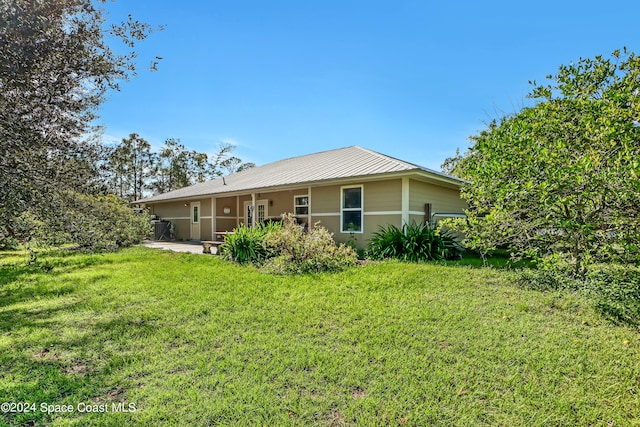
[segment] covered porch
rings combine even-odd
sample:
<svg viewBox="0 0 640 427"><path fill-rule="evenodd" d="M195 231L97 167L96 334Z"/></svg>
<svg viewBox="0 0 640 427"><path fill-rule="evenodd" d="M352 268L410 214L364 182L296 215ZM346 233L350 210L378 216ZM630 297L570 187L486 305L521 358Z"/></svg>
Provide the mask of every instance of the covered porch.
<svg viewBox="0 0 640 427"><path fill-rule="evenodd" d="M159 220L172 222L173 226L173 238L177 240L206 241L214 241L219 240L222 233L229 232L242 224L249 226L270 219L279 219L284 213L293 213L302 223L311 224L313 220L311 216L311 187L269 192L254 192L241 194L206 196L178 201L154 203L149 205L150 214L157 216Z"/></svg>

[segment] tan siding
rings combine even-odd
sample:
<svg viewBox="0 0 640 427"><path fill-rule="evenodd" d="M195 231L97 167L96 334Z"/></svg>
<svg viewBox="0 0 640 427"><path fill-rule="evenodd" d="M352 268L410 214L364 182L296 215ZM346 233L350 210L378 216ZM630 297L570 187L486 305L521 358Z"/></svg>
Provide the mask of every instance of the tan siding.
<svg viewBox="0 0 640 427"><path fill-rule="evenodd" d="M209 220L205 220L200 222L200 240L210 240L212 237L211 228L211 221Z"/></svg>
<svg viewBox="0 0 640 427"><path fill-rule="evenodd" d="M409 218L409 223L415 223L419 224L424 222L425 220L425 216L423 215L410 215Z"/></svg>
<svg viewBox="0 0 640 427"><path fill-rule="evenodd" d="M365 213L368 212L401 211L402 189L402 179L394 179L394 180L371 182L364 184L364 209Z"/></svg>
<svg viewBox="0 0 640 427"><path fill-rule="evenodd" d="M161 219L168 218L183 217L187 218L190 217L190 213L189 206L185 206L185 201L179 202L159 203L151 205L151 214L158 215Z"/></svg>
<svg viewBox="0 0 640 427"><path fill-rule="evenodd" d="M285 192L273 193L269 193L261 194L261 197L270 201L270 206L268 206L268 217L275 218L280 217L284 213L289 213L293 211L293 196L291 192L287 191Z"/></svg>
<svg viewBox="0 0 640 427"><path fill-rule="evenodd" d="M335 217L318 217L314 219L314 224L319 222L319 225L325 228L330 232L334 234L334 240L340 241L340 235L339 230L340 224L340 220L339 215Z"/></svg>
<svg viewBox="0 0 640 427"><path fill-rule="evenodd" d="M210 197L205 199L200 199L201 205L200 209L201 211L201 216L206 216L210 217L211 215L211 201Z"/></svg>
<svg viewBox="0 0 640 427"><path fill-rule="evenodd" d="M175 234L177 240L190 240L190 221L187 219L183 220L174 220L170 221L175 225Z"/></svg>
<svg viewBox="0 0 640 427"><path fill-rule="evenodd" d="M358 247L366 247L367 244L373 233L379 230L381 226L385 226L394 225L401 228L402 218L400 214L396 215L364 215L364 233L355 236L358 238Z"/></svg>
<svg viewBox="0 0 640 427"><path fill-rule="evenodd" d="M410 180L410 210L424 212L424 206L427 202L432 204L432 213L445 212L449 213L456 212L462 212L466 207L466 203L460 198L459 191L434 185L414 180Z"/></svg>
<svg viewBox="0 0 640 427"><path fill-rule="evenodd" d="M338 213L340 210L340 186L328 186L324 187L313 187L311 197L312 215L324 213Z"/></svg>
<svg viewBox="0 0 640 427"><path fill-rule="evenodd" d="M220 232L221 231L230 231L237 227L235 216L234 218L218 218L216 222L216 231Z"/></svg>
<svg viewBox="0 0 640 427"><path fill-rule="evenodd" d="M216 217L237 217L236 206L236 197L225 197L223 198L216 198ZM227 215L224 214L224 208L227 207L230 209L230 213Z"/></svg>
<svg viewBox="0 0 640 427"><path fill-rule="evenodd" d="M303 188L301 189L291 190L269 193L259 193L257 200L269 200L268 213L268 217L275 218L281 217L284 213L293 213L294 209L294 197L296 196L309 194L307 188Z"/></svg>

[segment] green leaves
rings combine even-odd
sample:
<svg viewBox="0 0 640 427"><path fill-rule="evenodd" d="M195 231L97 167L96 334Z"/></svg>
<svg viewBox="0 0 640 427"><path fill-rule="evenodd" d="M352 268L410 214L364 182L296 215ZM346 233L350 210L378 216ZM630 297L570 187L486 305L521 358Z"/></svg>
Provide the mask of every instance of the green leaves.
<svg viewBox="0 0 640 427"><path fill-rule="evenodd" d="M540 257L566 253L579 271L589 263L604 259L629 258L628 248L637 247L639 240L640 195L638 182L640 150L640 129L635 121L640 115L639 89L640 62L633 53L629 53L614 52L615 61L599 57L581 60L568 66L561 66L548 85L534 87L530 96L540 102L490 124L488 128L472 138L474 144L462 165L465 177L474 183L461 192L469 204L469 221L458 226L467 233L467 243L480 251L507 244L517 255L535 253Z"/></svg>
<svg viewBox="0 0 640 427"><path fill-rule="evenodd" d="M413 262L446 259L459 254L461 248L451 233L443 230L437 230L426 224L411 223L400 228L393 225L381 226L379 230L373 234L370 240L368 251L370 256L375 259L381 259L390 258Z"/></svg>

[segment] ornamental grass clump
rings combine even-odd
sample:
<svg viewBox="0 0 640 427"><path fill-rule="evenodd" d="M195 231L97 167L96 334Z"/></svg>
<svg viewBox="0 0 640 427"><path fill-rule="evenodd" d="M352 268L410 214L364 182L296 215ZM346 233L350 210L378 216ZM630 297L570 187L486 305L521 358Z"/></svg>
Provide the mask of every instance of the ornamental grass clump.
<svg viewBox="0 0 640 427"><path fill-rule="evenodd" d="M228 260L242 264L249 263L254 263L258 264L264 261L267 257L269 253L263 244L263 241L268 234L282 228L282 224L277 222L269 222L267 223L260 223L253 227L248 227L243 224L233 230L233 234L227 235L226 241L221 247L222 254Z"/></svg>

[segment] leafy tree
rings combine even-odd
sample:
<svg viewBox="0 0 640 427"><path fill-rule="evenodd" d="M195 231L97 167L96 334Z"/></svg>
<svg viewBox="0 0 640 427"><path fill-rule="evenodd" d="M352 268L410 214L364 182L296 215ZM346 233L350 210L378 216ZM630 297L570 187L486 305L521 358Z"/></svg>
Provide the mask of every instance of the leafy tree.
<svg viewBox="0 0 640 427"><path fill-rule="evenodd" d="M210 157L205 153L200 153L196 151L190 151L177 139L170 138L166 140L164 145L154 158L155 172L155 180L150 183L150 188L157 193L162 193L206 181L215 177L223 175L225 171L234 172L256 166L251 163L244 163L238 158L230 155L234 147L229 144L221 144L216 154Z"/></svg>
<svg viewBox="0 0 640 427"><path fill-rule="evenodd" d="M460 153L460 149L456 147L456 152L454 156L446 158L441 165L440 168L443 173L461 178L465 178L462 176L464 173L464 168L463 163L466 157Z"/></svg>
<svg viewBox="0 0 640 427"><path fill-rule="evenodd" d="M253 168L256 164L249 162L243 162L239 157L232 156L220 162L221 170L218 174L218 176L223 175L223 171L225 171L229 174L239 172Z"/></svg>
<svg viewBox="0 0 640 427"><path fill-rule="evenodd" d="M142 198L144 193L148 188L148 178L152 175L153 159L151 151L151 145L144 139L137 134L131 133L128 138L124 138L121 143L109 150L106 168L110 177L110 191L124 200L133 201Z"/></svg>
<svg viewBox="0 0 640 427"><path fill-rule="evenodd" d="M71 189L77 192L92 193L98 190L96 164L98 145L90 139L91 124L107 90L118 89L118 83L136 74L135 44L146 37L152 29L149 25L136 21L131 17L125 22L107 27L104 11L99 2L88 0L3 0L0 4L0 225L0 233L10 234L22 212L31 211L40 218L58 215L55 205L62 193ZM125 54L116 54L106 41L115 38L126 42Z"/></svg>
<svg viewBox="0 0 640 427"><path fill-rule="evenodd" d="M188 154L184 145L180 144L180 140L171 138L166 140L164 145L156 155L154 159L155 169L155 179L151 184L151 188L157 193L162 193L186 186L190 185L188 174L189 167Z"/></svg>
<svg viewBox="0 0 640 427"><path fill-rule="evenodd" d="M559 67L558 73L547 77L549 84L539 85L534 82L530 97L536 101L534 105L490 124L488 128L472 138L473 145L463 163L464 175L474 182L462 191L463 197L469 202L468 221L461 222L469 245L484 252L501 245L511 248L514 254L549 260L570 262L576 274L584 274L590 263L610 260L638 262L640 238L640 58L626 50L613 52L611 58L580 59L577 63Z"/></svg>

